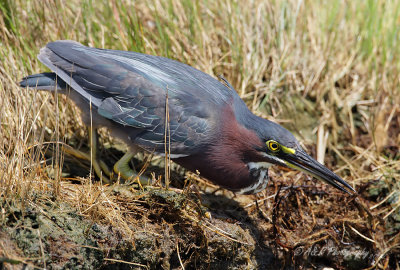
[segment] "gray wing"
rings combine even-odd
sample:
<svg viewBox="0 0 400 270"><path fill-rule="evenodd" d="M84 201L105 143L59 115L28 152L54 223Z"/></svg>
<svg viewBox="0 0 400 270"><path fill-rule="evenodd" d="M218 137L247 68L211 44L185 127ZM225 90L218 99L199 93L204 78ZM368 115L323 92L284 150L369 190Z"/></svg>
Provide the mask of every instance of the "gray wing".
<svg viewBox="0 0 400 270"><path fill-rule="evenodd" d="M181 156L194 152L196 147L200 147L210 133L215 131L215 117L210 117L213 112L218 114L218 109L231 100L237 94L212 77L194 68L171 59L132 52L106 50L86 47L76 42L70 41L58 41L47 44L41 51L38 58L97 109L100 115L121 125L141 129L139 135L131 138L132 142L148 150L160 153L164 153L166 102L168 98L169 125L171 145L171 153Z"/></svg>

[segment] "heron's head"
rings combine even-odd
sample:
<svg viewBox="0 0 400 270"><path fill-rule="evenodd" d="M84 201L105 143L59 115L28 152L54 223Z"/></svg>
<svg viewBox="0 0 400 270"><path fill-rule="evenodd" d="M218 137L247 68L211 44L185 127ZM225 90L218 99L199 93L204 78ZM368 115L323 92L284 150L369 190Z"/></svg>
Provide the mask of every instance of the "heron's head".
<svg viewBox="0 0 400 270"><path fill-rule="evenodd" d="M255 131L262 142L262 146L258 143L256 147L256 150L259 156L262 156L262 161L274 165L278 165L305 172L306 173L329 184L342 191L351 194L355 191L349 184L333 172L310 156L306 152L300 145L292 133L278 124L264 119L258 122L257 126L253 126L253 130Z"/></svg>

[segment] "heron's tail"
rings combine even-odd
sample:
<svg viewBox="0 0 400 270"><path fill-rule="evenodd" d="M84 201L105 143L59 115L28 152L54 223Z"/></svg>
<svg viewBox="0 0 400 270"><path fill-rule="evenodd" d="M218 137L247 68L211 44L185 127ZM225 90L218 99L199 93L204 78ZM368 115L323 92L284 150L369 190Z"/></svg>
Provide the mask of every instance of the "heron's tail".
<svg viewBox="0 0 400 270"><path fill-rule="evenodd" d="M23 78L20 82L20 87L22 87L26 88L26 87L38 90L55 91L56 89L60 91L68 89L67 88L67 84L60 78L54 73L49 72L47 73L34 74Z"/></svg>

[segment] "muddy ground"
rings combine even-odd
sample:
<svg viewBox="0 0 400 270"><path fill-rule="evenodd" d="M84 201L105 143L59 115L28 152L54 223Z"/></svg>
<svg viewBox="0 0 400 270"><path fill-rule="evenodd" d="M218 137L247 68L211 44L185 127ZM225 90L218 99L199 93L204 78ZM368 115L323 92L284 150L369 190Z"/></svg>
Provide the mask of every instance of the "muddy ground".
<svg viewBox="0 0 400 270"><path fill-rule="evenodd" d="M266 192L257 196L238 196L228 191L214 188L203 183L166 190L156 185L140 189L134 185L117 184L106 186L94 181L93 187L102 190L103 195L99 195L99 206L95 202L87 209L68 200L61 201L50 192L38 192L28 200L1 201L0 269L198 269L321 269L328 266L337 269L360 269L373 265L380 253L375 245L367 240L371 232L384 234L384 226L379 223L375 229L370 227L376 217L371 216L361 208L369 201L337 192L328 186L317 185L309 178L310 185L296 186L287 186L276 180L280 175L272 173L271 183ZM75 181L66 181L64 187L71 192L82 192L82 184ZM126 227L109 219L107 211L118 211L118 218ZM113 202L105 206L105 199ZM180 185L177 180L173 185Z"/></svg>

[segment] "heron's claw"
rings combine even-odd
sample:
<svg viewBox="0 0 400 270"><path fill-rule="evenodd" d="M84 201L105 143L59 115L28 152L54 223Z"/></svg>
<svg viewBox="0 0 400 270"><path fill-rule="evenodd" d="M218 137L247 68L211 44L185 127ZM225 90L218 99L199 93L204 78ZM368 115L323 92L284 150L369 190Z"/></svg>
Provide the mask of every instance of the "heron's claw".
<svg viewBox="0 0 400 270"><path fill-rule="evenodd" d="M89 161L91 164L96 175L105 183L110 184L111 182L110 178L111 176L111 172L108 167L105 163L104 161L96 159L96 155L92 153L91 154L80 151L75 149L70 146L64 144L63 148L64 152L69 154L77 158ZM95 152L94 148L91 152Z"/></svg>
<svg viewBox="0 0 400 270"><path fill-rule="evenodd" d="M99 178L106 184L111 184L115 177L115 174L126 182L129 181L137 182L141 185L147 185L151 183L150 179L138 174L130 168L129 163L133 157L135 153L127 152L114 166L114 173L110 171L107 165L101 160L97 159L97 147L98 141L97 130L93 130L92 128L88 128L89 137L90 145L90 153L86 153L75 149L70 146L66 145L64 147L65 152L78 158L90 161L94 171Z"/></svg>
<svg viewBox="0 0 400 270"><path fill-rule="evenodd" d="M130 168L129 163L132 158L133 158L134 154L135 153L129 152L127 152L114 166L114 172L120 177L126 181L132 181L137 182L141 185L149 185L152 181L148 178L138 174L134 170Z"/></svg>

